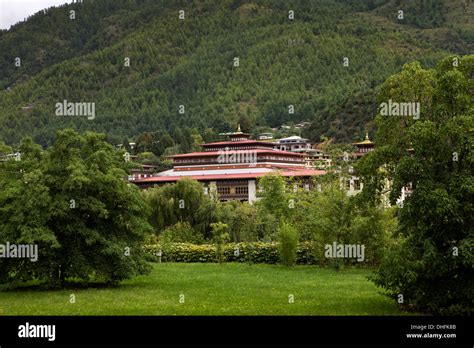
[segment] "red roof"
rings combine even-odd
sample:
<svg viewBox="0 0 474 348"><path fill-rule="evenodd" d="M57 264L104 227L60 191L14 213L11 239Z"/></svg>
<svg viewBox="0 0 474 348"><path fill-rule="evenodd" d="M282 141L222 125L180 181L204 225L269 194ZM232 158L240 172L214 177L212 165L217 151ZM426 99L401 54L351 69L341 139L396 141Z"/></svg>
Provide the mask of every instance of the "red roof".
<svg viewBox="0 0 474 348"><path fill-rule="evenodd" d="M206 147L218 146L227 145L232 145L241 144L245 145L254 144L260 144L269 146L273 146L276 144L271 142L266 142L254 140L242 140L237 142L235 141L227 141L217 142L207 143L201 144L201 146Z"/></svg>
<svg viewBox="0 0 474 348"><path fill-rule="evenodd" d="M226 154L219 151L208 151L204 152L195 152L191 153L174 155L168 157L173 158L193 157L210 156L216 156L224 154ZM256 151L258 155L259 154L267 153L271 154L275 154L288 155L293 156L302 157L302 155L298 153L288 152L289 151L270 150L260 149L256 149L254 150L248 150L251 151ZM229 152L234 151L238 151L236 150L229 150Z"/></svg>
<svg viewBox="0 0 474 348"><path fill-rule="evenodd" d="M132 181L135 183L149 183L170 182L174 182L179 180L183 178L191 178L200 181L222 180L225 179L253 179L261 177L269 173L242 173L240 174L208 174L185 176L167 176L153 177L136 180ZM301 170L287 171L280 172L280 174L286 177L315 176L313 175L324 175L326 172L322 170L300 169Z"/></svg>

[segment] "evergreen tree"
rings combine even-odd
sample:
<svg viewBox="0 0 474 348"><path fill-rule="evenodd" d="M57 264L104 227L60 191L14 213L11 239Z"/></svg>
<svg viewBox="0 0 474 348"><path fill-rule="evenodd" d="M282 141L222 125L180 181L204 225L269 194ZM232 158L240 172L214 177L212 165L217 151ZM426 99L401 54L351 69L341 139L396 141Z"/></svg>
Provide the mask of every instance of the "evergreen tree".
<svg viewBox="0 0 474 348"><path fill-rule="evenodd" d="M122 147L126 152L131 153L132 151L132 150L131 146L127 137L125 137L122 142Z"/></svg>
<svg viewBox="0 0 474 348"><path fill-rule="evenodd" d="M8 174L0 176L0 220L0 244L33 244L38 246L38 258L36 262L15 258L0 258L0 283L13 283L35 280L48 286L59 286L72 281L113 283L149 271L140 246L151 229L147 219L148 210L142 199L139 189L130 185L123 179L126 175L122 154L104 141L106 136L90 133L82 136L71 130L59 131L52 147L45 151L26 138L21 145L21 161L0 162L0 172Z"/></svg>
<svg viewBox="0 0 474 348"><path fill-rule="evenodd" d="M387 179L394 181L389 191L392 204L400 197L402 187L412 185L412 194L400 205L399 218L399 232L404 238L399 245L391 249L374 278L375 283L387 289L394 298L418 309L442 314L471 313L474 287L473 219L474 183L472 168L472 131L474 127L472 88L471 80L474 70L474 55L461 58L452 56L441 61L435 69L425 70L418 63L406 64L401 72L389 78L383 85L379 95L380 100L403 102L420 102L421 112L418 119L408 116L377 116L377 149L362 158L358 168L364 179L364 195L378 197L384 189L383 182Z"/></svg>

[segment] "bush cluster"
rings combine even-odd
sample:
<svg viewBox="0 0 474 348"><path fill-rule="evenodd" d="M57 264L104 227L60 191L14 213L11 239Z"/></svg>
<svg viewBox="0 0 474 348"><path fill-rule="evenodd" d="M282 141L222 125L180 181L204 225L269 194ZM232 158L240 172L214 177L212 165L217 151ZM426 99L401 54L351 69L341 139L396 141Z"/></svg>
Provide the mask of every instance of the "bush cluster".
<svg viewBox="0 0 474 348"><path fill-rule="evenodd" d="M199 262L203 263L212 262L219 262L219 256L217 252L216 245L210 244L205 244L199 245L188 243L160 243L143 246L148 256L149 261L158 262L157 252L161 251L161 262L175 262L192 263ZM280 247L280 243L272 242L242 242L240 243L229 243L223 245L224 262L240 262L257 263L276 264L281 263ZM330 265L330 259L324 258L324 245L313 242L301 242L297 245L296 254L296 264L316 265L325 266ZM360 265L367 266L367 263L360 263L354 260L347 260L347 265Z"/></svg>

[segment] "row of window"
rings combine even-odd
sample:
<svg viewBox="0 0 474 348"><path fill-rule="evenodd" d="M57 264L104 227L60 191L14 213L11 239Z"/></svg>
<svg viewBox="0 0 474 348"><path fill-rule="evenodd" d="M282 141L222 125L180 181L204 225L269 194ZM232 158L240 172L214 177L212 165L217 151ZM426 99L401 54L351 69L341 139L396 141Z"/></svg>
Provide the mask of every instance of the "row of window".
<svg viewBox="0 0 474 348"><path fill-rule="evenodd" d="M153 177L153 174L132 174L134 175L129 175L128 178L129 181L145 178L149 177Z"/></svg>
<svg viewBox="0 0 474 348"><path fill-rule="evenodd" d="M310 144L302 145L293 145L287 144L289 145L280 145L279 149L283 151L287 151L285 150L289 149L293 150L298 149L311 149L311 145Z"/></svg>
<svg viewBox="0 0 474 348"><path fill-rule="evenodd" d="M184 163L188 164L201 163L219 163L219 161L217 158L207 159L203 158L205 159L176 159L175 158L174 163ZM263 161L261 160L274 160L296 162L301 162L301 158L297 157L293 157L273 156L259 156L258 155L257 160ZM230 154L229 157L230 159Z"/></svg>
<svg viewBox="0 0 474 348"><path fill-rule="evenodd" d="M271 147L257 146L253 145L254 146L231 146L223 148L221 147L223 146L216 147L212 148L214 147L206 148L205 152L206 151L208 152L213 151L219 151L219 150L225 153L225 152L230 151L251 150L261 149L268 150L273 148Z"/></svg>
<svg viewBox="0 0 474 348"><path fill-rule="evenodd" d="M246 186L239 186L235 187L217 187L217 191L219 195L229 195L233 194L240 195L248 195L248 187Z"/></svg>

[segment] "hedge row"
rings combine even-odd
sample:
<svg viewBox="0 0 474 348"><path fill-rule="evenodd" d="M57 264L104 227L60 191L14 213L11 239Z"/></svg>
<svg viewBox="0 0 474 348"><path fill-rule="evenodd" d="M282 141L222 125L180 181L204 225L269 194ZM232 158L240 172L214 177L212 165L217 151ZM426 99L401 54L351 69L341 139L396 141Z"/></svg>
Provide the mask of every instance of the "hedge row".
<svg viewBox="0 0 474 348"><path fill-rule="evenodd" d="M158 252L161 251L161 262L217 262L216 248L215 245L198 245L186 243L167 243L165 244L147 245L144 250L151 255L151 261L158 261ZM278 247L278 243L248 242L241 243L229 243L224 246L224 257L226 262L239 262L260 263L275 264L280 262ZM314 244L309 242L299 243L297 254L297 264L314 264L318 263L314 252Z"/></svg>

